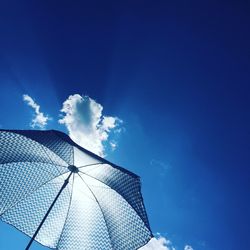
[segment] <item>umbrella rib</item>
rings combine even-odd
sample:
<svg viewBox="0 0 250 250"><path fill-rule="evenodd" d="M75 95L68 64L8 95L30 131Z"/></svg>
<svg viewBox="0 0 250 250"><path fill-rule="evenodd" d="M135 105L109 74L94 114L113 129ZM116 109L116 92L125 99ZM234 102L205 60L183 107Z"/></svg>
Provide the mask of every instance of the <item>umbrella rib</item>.
<svg viewBox="0 0 250 250"><path fill-rule="evenodd" d="M59 245L60 242L62 238L62 235L65 229L66 223L68 219L70 209L72 200L73 193L73 189L74 185L75 174L73 174L72 189L71 191L69 204L67 213L64 223L61 234L60 234L57 245Z"/></svg>
<svg viewBox="0 0 250 250"><path fill-rule="evenodd" d="M95 166L95 167L90 169L84 172L87 173L88 173L98 168L99 167L101 167L98 165L104 164L106 163L96 163L94 164L90 164L83 166L77 168L79 169L90 166Z"/></svg>
<svg viewBox="0 0 250 250"><path fill-rule="evenodd" d="M79 170L79 172L83 173L81 174L85 174L85 175L90 177L100 182L106 186L111 189L123 198L127 203L135 212L139 217L148 229L148 225L145 222L143 218L141 216L135 209L127 200L127 199L120 194L113 188L109 186L104 182L97 178L95 178L95 177L83 172L84 171ZM149 229L151 232L150 228Z"/></svg>
<svg viewBox="0 0 250 250"><path fill-rule="evenodd" d="M111 238L110 231L109 227L107 222L102 208L99 202L96 197L96 196L92 190L84 180L80 174L78 173L77 173L80 178L89 190L93 196L98 205L99 208L101 212L106 226L108 232L109 240L110 238L111 249L114 249Z"/></svg>
<svg viewBox="0 0 250 250"><path fill-rule="evenodd" d="M40 186L29 192L27 192L27 195L23 197L23 198L16 202L8 208L1 214L0 215L1 218L6 212L14 207L24 200L30 196L36 191L51 181L52 181L57 178L62 176L63 175L67 173L63 173L59 175L58 175L42 184Z"/></svg>
<svg viewBox="0 0 250 250"><path fill-rule="evenodd" d="M80 168L92 166L96 165L107 164L105 163L99 162L97 163L89 164L78 167L78 170Z"/></svg>

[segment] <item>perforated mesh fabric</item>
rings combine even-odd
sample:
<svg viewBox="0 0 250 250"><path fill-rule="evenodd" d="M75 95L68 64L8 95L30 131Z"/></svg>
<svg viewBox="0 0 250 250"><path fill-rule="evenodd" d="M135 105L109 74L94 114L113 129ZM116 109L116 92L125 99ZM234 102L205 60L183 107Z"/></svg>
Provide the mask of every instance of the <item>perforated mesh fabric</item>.
<svg viewBox="0 0 250 250"><path fill-rule="evenodd" d="M21 231L32 237L37 228L70 172L70 165L77 165L79 172L73 173L68 185L62 192L40 230L35 240L48 247L65 250L99 249L106 250L130 250L137 249L147 243L152 236L142 198L141 193L140 181L138 176L99 157L75 144L68 136L58 131L0 130L0 219L14 226Z"/></svg>

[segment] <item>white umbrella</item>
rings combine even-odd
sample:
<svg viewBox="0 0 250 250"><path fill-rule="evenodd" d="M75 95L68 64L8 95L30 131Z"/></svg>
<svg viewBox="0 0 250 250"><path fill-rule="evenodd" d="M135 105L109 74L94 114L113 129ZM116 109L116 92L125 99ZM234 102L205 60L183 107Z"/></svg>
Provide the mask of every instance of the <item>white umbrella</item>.
<svg viewBox="0 0 250 250"><path fill-rule="evenodd" d="M68 250L111 250L131 250L140 248L150 240L152 236L141 193L141 186L139 177L133 173L110 162L90 152L76 144L64 133L53 130L46 131L24 130L0 130L0 219L13 226L32 238L25 250L29 249L34 240L52 249Z"/></svg>

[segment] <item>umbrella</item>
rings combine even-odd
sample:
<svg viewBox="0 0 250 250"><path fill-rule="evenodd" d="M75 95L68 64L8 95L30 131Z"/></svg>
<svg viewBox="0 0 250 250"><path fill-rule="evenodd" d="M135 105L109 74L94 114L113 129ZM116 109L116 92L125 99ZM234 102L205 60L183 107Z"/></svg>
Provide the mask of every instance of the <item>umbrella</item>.
<svg viewBox="0 0 250 250"><path fill-rule="evenodd" d="M16 228L32 238L25 250L30 248L34 240L45 246L54 249L73 250L84 249L99 250L120 250L130 250L137 249L146 244L153 237L150 228L141 193L141 187L140 178L135 174L104 159L77 145L64 133L54 130L43 131L31 130L0 130L0 219Z"/></svg>

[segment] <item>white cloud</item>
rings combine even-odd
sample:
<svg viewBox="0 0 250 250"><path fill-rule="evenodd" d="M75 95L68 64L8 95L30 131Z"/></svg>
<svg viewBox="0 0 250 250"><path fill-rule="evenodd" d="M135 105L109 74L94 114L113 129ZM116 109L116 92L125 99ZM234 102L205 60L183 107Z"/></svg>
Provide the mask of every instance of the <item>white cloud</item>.
<svg viewBox="0 0 250 250"><path fill-rule="evenodd" d="M44 129L47 124L49 119L50 119L49 116L43 114L45 113L41 112L40 111L40 107L29 95L25 94L23 96L24 103L25 101L29 107L30 106L34 111L35 112L34 117L32 120L31 125L32 128L39 128Z"/></svg>
<svg viewBox="0 0 250 250"><path fill-rule="evenodd" d="M115 141L111 141L110 144L112 152L113 151L117 148L117 143Z"/></svg>
<svg viewBox="0 0 250 250"><path fill-rule="evenodd" d="M59 121L60 124L64 124L69 132L69 136L77 143L87 149L103 157L105 152L104 142L108 142L109 134L113 131L119 126L122 121L116 117L108 116L103 116L103 106L94 100L87 96L82 96L78 94L73 94L75 95L70 95L66 101L64 101L61 111L64 115ZM117 145L115 141L111 141L110 145L113 150Z"/></svg>
<svg viewBox="0 0 250 250"><path fill-rule="evenodd" d="M153 238L143 247L139 249L142 250L175 250L175 249L172 245L171 241L170 241L164 237L163 237L159 235L157 238Z"/></svg>
<svg viewBox="0 0 250 250"><path fill-rule="evenodd" d="M184 249L185 250L194 250L190 245L186 245Z"/></svg>
<svg viewBox="0 0 250 250"><path fill-rule="evenodd" d="M173 246L172 242L165 237L161 236L161 234L160 233L156 233L156 237L152 238L146 245L139 249L140 250L175 250L177 249ZM194 250L190 245L186 245L184 248L184 250Z"/></svg>

